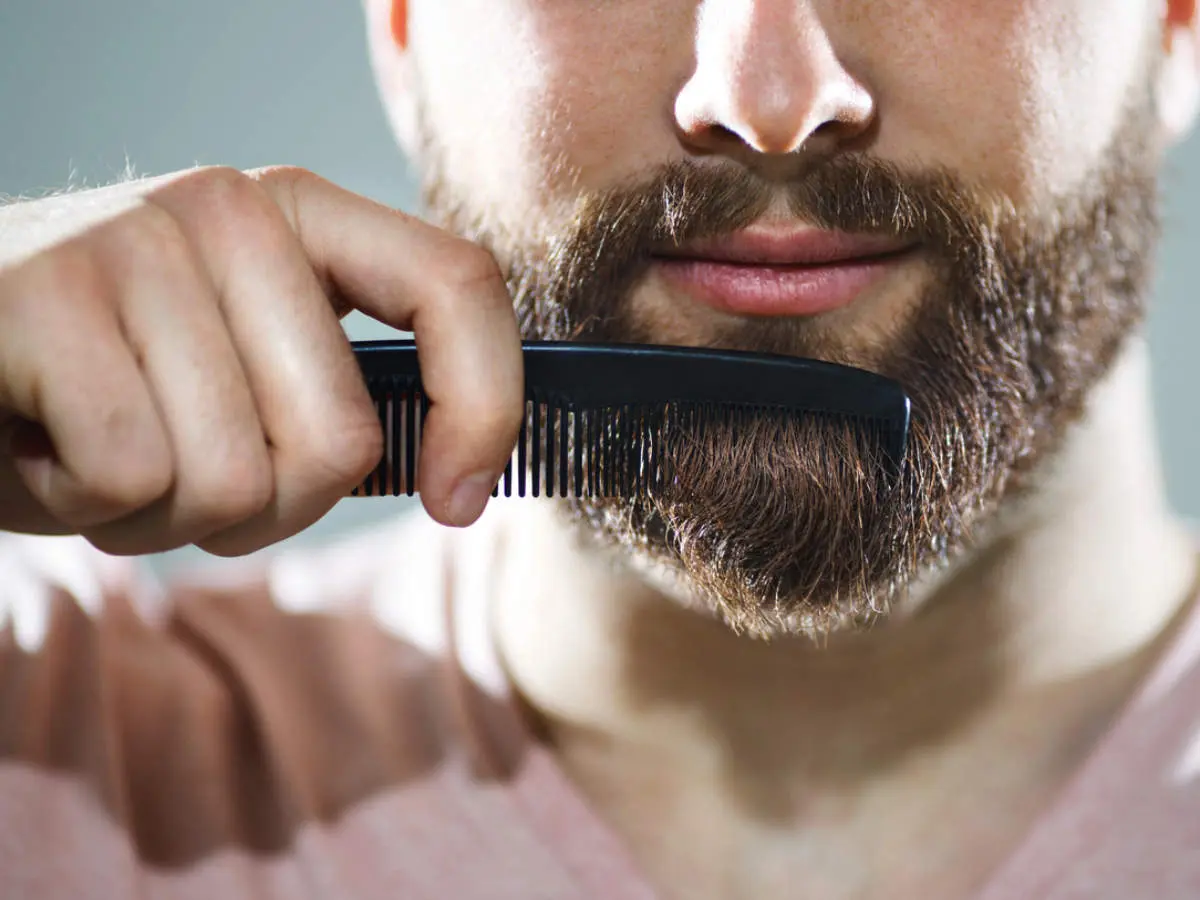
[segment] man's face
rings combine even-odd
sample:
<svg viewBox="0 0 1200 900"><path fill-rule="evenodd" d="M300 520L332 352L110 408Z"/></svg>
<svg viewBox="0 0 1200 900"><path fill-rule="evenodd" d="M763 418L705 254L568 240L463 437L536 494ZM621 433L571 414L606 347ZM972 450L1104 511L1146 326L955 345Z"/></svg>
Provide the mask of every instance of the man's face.
<svg viewBox="0 0 1200 900"><path fill-rule="evenodd" d="M1161 8L1144 0L409 0L405 52L383 46L386 0L372 0L385 97L423 175L431 216L489 246L509 273L526 335L763 349L846 362L896 377L914 397L913 440L900 482L886 485L874 458L837 425L765 422L736 434L716 430L673 447L680 486L631 501L572 504L572 515L686 600L716 610L734 625L759 633L830 630L881 610L916 577L967 545L972 532L1054 446L1139 319L1153 250L1165 27ZM851 264L825 267L821 279L784 259L814 233L849 235ZM782 258L761 259L764 233Z"/></svg>

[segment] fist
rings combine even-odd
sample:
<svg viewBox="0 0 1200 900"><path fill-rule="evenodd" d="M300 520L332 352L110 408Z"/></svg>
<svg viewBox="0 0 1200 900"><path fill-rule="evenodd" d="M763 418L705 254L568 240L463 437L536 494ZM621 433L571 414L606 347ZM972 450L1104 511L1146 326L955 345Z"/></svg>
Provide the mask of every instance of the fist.
<svg viewBox="0 0 1200 900"><path fill-rule="evenodd" d="M300 169L278 168L245 173L225 168L208 168L0 209L0 530L48 534L80 533L101 550L120 555L146 554L193 544L220 556L244 555L290 536L316 522L374 468L383 452L379 422L339 318L354 309L415 334L431 406L421 446L418 488L429 515L447 525L466 525L478 517L515 444L524 406L519 332L501 273L485 250L416 219L352 194Z"/></svg>

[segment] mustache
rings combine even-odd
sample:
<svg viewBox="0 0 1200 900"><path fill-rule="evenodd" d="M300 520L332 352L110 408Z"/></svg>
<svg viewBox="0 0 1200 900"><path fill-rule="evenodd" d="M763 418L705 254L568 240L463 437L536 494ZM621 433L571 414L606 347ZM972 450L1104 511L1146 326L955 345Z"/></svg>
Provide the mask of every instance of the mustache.
<svg viewBox="0 0 1200 900"><path fill-rule="evenodd" d="M1152 278L1159 223L1157 112L1149 79L1108 153L1077 191L1059 198L1010 197L974 187L953 170L894 163L861 152L821 160L783 182L719 156L670 163L611 189L583 192L572 171L555 173L555 183L569 184L571 213L559 205L505 211L474 196L443 167L448 155L424 125L426 204L447 227L491 250L505 271L525 337L654 343L682 338L742 349L862 363L903 383L913 399L912 450L895 494L876 490L869 459L860 459L843 435L802 420L782 433L768 420L735 434L711 431L703 443L681 441L676 451L687 470L669 491L630 503L581 503L567 510L583 536L660 566L685 589L681 597L754 634L820 634L876 616L919 575L943 565L974 541L977 528L1003 501L1036 484L1037 466L1057 450L1068 426L1082 416L1088 391L1109 368L1141 318ZM918 243L924 260L934 263L924 289L887 336L873 335L864 355L848 335L806 320L740 319L687 332L687 309L639 302L633 283L662 246L719 237L785 209L804 225Z"/></svg>
<svg viewBox="0 0 1200 900"><path fill-rule="evenodd" d="M930 262L951 266L974 265L1002 226L1004 210L1012 205L966 183L944 168L909 170L867 154L848 154L822 161L785 183L768 181L753 170L736 164L684 160L666 164L645 178L580 196L569 222L529 255L514 247L502 255L509 261L510 283L526 334L605 340L630 330L619 320L622 300L649 269L657 252L698 240L719 238L742 230L775 208L783 207L799 222L824 230L886 237L920 245Z"/></svg>
<svg viewBox="0 0 1200 900"><path fill-rule="evenodd" d="M978 236L984 227L995 227L1004 201L962 181L944 168L908 172L893 163L862 154L838 156L814 166L792 181L782 184L768 182L752 170L731 164L706 164L687 160L668 164L646 179L589 195L580 201L573 225L579 244L591 240L597 250L625 257L659 246L721 236L744 228L782 199L791 217L821 229L920 241L944 247L964 243Z"/></svg>

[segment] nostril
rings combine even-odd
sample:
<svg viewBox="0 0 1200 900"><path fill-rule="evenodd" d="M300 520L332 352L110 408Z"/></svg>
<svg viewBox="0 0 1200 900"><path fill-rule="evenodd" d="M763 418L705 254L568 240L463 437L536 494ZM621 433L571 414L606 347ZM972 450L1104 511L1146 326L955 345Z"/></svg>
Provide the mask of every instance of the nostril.
<svg viewBox="0 0 1200 900"><path fill-rule="evenodd" d="M712 124L708 129L712 138L719 142L740 142L741 138L734 130L726 126L719 124Z"/></svg>
<svg viewBox="0 0 1200 900"><path fill-rule="evenodd" d="M806 146L811 149L826 144L836 144L854 133L855 127L850 123L836 119L831 119L822 123L809 134L805 142Z"/></svg>
<svg viewBox="0 0 1200 900"><path fill-rule="evenodd" d="M712 153L732 153L744 144L743 138L732 128L717 122L708 121L701 123L694 123L693 127L680 129L679 138L691 151L703 154Z"/></svg>
<svg viewBox="0 0 1200 900"><path fill-rule="evenodd" d="M817 137L833 137L846 128L847 124L839 120L829 120L824 122L811 132L810 138Z"/></svg>

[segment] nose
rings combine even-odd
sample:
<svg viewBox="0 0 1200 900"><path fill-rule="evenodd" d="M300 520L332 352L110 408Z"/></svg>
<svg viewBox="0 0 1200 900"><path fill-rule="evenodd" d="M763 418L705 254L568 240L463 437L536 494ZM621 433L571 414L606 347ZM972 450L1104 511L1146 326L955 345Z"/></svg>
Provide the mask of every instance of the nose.
<svg viewBox="0 0 1200 900"><path fill-rule="evenodd" d="M870 91L844 68L809 0L703 0L698 11L696 34L696 62L693 72L675 100L675 120L684 142L697 152L730 152L734 147L772 155L790 154L802 150L823 155L868 130L875 116L875 101Z"/></svg>

